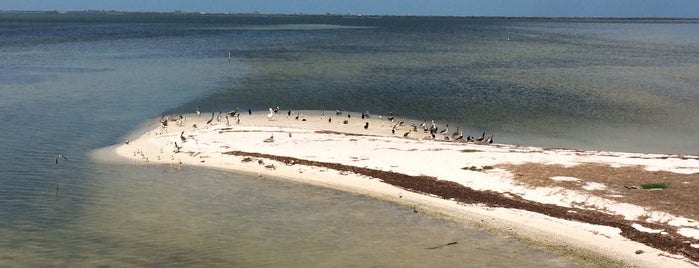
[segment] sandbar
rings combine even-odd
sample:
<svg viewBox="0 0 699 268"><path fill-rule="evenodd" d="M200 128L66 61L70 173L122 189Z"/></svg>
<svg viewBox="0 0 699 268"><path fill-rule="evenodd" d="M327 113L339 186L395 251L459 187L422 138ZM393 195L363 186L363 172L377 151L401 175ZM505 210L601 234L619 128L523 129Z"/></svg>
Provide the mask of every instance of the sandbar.
<svg viewBox="0 0 699 268"><path fill-rule="evenodd" d="M695 205L699 198L694 190L699 183L699 156L575 150L456 140L455 129L439 134L446 126L443 121L434 123L439 129L433 137L426 129L434 122L405 119L372 114L365 118L359 112L305 111L253 112L232 116L207 113L178 115L153 119L119 144L95 151L92 155L104 161L118 161L138 165L168 165L176 170L193 165L250 173L259 176L277 177L366 195L411 207L417 212L431 214L540 245L564 255L574 255L600 266L626 265L640 267L699 267L699 223ZM651 189L643 189L650 184L664 186Z"/></svg>

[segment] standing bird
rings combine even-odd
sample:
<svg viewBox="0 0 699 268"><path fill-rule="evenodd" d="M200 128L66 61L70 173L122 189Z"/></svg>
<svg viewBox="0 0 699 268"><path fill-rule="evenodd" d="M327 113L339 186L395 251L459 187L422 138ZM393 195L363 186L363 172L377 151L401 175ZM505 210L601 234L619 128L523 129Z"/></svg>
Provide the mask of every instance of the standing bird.
<svg viewBox="0 0 699 268"><path fill-rule="evenodd" d="M248 109L249 116L250 115L252 115L252 113L251 109Z"/></svg>
<svg viewBox="0 0 699 268"><path fill-rule="evenodd" d="M58 154L55 159L55 162L57 166L59 163L59 159L68 160L66 157L61 154Z"/></svg>
<svg viewBox="0 0 699 268"><path fill-rule="evenodd" d="M212 112L211 117L206 123L207 125L209 124L214 120L215 112Z"/></svg>
<svg viewBox="0 0 699 268"><path fill-rule="evenodd" d="M238 111L238 107L236 107L233 109L229 112L228 111L228 115L230 115L232 117L236 115Z"/></svg>
<svg viewBox="0 0 699 268"><path fill-rule="evenodd" d="M474 141L478 141L479 142L484 140L485 136L485 132L483 132L481 136Z"/></svg>
<svg viewBox="0 0 699 268"><path fill-rule="evenodd" d="M446 124L446 128L445 129L440 131L439 134L448 135L448 131L449 127L448 124Z"/></svg>
<svg viewBox="0 0 699 268"><path fill-rule="evenodd" d="M491 134L485 141L486 143L491 144L493 143L493 135Z"/></svg>
<svg viewBox="0 0 699 268"><path fill-rule="evenodd" d="M366 122L364 126L364 129L368 129L369 125L369 122Z"/></svg>
<svg viewBox="0 0 699 268"><path fill-rule="evenodd" d="M200 117L201 115L200 107L201 106L197 105L196 110L197 115Z"/></svg>
<svg viewBox="0 0 699 268"><path fill-rule="evenodd" d="M183 135L184 133L184 131L182 131L180 137L183 144L186 140L185 136Z"/></svg>
<svg viewBox="0 0 699 268"><path fill-rule="evenodd" d="M175 150L172 151L175 153L179 153L182 147L183 146L179 146L175 141L174 146L175 144Z"/></svg>
<svg viewBox="0 0 699 268"><path fill-rule="evenodd" d="M456 131L450 136L453 138L459 137L458 136L460 133L459 127L457 127Z"/></svg>
<svg viewBox="0 0 699 268"><path fill-rule="evenodd" d="M167 127L168 125L168 117L167 119L164 115L162 116L161 117L160 122L163 127Z"/></svg>
<svg viewBox="0 0 699 268"><path fill-rule="evenodd" d="M272 108L269 108L269 114L266 116L268 120L272 120L274 115L274 112Z"/></svg>

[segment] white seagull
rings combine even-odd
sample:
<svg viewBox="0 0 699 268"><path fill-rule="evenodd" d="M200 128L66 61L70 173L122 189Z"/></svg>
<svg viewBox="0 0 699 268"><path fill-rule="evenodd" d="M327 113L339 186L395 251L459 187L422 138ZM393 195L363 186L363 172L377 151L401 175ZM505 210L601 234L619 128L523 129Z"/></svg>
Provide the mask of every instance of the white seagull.
<svg viewBox="0 0 699 268"><path fill-rule="evenodd" d="M274 112L272 108L269 108L269 114L267 115L267 119L269 120L273 120L272 119L274 115Z"/></svg>

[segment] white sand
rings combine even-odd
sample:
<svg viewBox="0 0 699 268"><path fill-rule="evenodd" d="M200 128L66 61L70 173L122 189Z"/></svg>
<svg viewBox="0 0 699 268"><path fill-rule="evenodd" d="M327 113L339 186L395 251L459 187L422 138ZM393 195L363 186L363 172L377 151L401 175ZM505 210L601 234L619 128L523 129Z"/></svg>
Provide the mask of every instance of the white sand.
<svg viewBox="0 0 699 268"><path fill-rule="evenodd" d="M118 155L137 164L170 164L174 169L186 165L198 165L253 173L262 176L274 176L363 194L407 205L459 221L540 243L563 246L622 260L631 265L645 267L693 267L687 260L624 238L616 228L563 220L527 211L458 204L452 201L406 191L372 178L316 167L296 165L290 166L263 158L264 166L256 161L242 163L243 157L221 154L230 150L269 154L323 162L329 162L413 175L426 175L461 184L476 190L488 190L520 196L524 199L566 207L583 205L612 213L622 215L627 219L639 219L681 227L688 237L695 236L699 229L699 221L677 217L661 211L652 211L636 205L622 203L584 191L576 191L555 187L542 187L531 189L515 183L508 171L499 169L472 171L461 169L465 167L481 168L503 163L519 164L532 162L572 166L584 163L607 163L613 166L643 165L647 170L661 170L688 174L699 172L699 160L666 155L562 150L547 150L540 148L498 144L486 145L442 141L444 136L436 135L440 141L424 139L429 133L411 131L410 124L423 122L406 122L392 134L393 123L374 115L369 119L360 119L360 113L351 113L351 118L328 111L322 117L319 111L300 111L304 114L296 120L297 112L288 117L286 111L275 114L270 121L265 113L241 114L239 125L232 117L227 126L225 118L207 125L210 114L186 115L180 127L173 120L163 129L157 119L146 129L130 138L129 143L106 148L95 155ZM345 135L334 133L319 133L315 130L374 135L370 136ZM604 185L587 183L589 189L605 189ZM639 225L638 229L659 232ZM577 178L550 178L573 181ZM180 136L183 130L186 141L182 142ZM176 154L175 143L182 147ZM405 132L410 132L407 139L402 136ZM274 142L264 142L272 136ZM368 130L362 127L369 121ZM644 254L636 254L636 250L642 250ZM477 152L461 152L473 149ZM441 129L445 125L436 123Z"/></svg>

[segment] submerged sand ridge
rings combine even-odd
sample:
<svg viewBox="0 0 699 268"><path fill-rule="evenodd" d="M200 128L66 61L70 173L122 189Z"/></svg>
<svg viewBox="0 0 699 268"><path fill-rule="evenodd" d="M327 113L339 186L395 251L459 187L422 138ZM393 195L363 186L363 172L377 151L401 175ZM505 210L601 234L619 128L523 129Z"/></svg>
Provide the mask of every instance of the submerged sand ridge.
<svg viewBox="0 0 699 268"><path fill-rule="evenodd" d="M578 248L620 259L628 263L641 266L688 266L699 261L699 226L695 212L690 209L668 211L662 206L653 206L624 197L663 194L680 198L660 202L695 204L698 197L690 194L673 195L672 191L687 193L699 183L699 157L670 155L582 151L454 141L444 141L445 135L437 134L434 140L419 127L415 132L411 124L419 125L424 122L395 118L392 122L376 115L363 119L360 112L338 115L334 112L302 111L289 115L283 111L271 116L267 113L242 114L237 118L211 118L211 114L187 115L179 121L169 121L165 128L156 120L145 133L121 145L112 148L116 154L139 163L171 164L175 169L187 164L224 168L287 178L370 195L387 200L418 206L467 221L480 221L486 224L514 227L521 236L535 238L539 236L552 243L566 243ZM553 169L582 167L593 164L612 169L634 168L640 172L681 175L665 190L638 190L639 184L662 182L662 176L649 181L640 178L636 181L625 180L624 186L614 184L614 173L602 168L569 173ZM598 172L611 174L611 178L602 181ZM456 129L451 129L444 133L450 137ZM437 123L442 130L447 126Z"/></svg>

